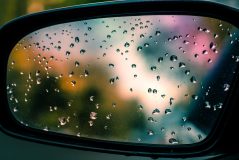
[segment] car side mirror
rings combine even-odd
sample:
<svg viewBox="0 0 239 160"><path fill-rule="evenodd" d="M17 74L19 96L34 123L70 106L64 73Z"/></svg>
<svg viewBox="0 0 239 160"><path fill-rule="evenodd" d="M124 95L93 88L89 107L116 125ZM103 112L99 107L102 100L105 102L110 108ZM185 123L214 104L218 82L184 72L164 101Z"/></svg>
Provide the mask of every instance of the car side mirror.
<svg viewBox="0 0 239 160"><path fill-rule="evenodd" d="M0 92L1 96L0 119L1 128L8 134L30 140L67 146L100 151L131 154L180 156L195 155L206 151L212 147L219 138L221 125L226 122L228 114L235 104L237 73L239 58L238 46L239 23L232 15L238 17L238 11L222 5L206 2L151 1L147 2L110 2L77 6L47 11L25 16L8 23L0 29L0 53L1 79Z"/></svg>

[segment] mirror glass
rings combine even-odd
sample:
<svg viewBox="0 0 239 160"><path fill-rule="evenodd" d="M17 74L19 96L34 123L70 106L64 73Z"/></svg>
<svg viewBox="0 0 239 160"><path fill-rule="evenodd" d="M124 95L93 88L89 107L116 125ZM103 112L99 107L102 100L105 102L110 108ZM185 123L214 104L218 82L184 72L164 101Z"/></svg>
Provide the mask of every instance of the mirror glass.
<svg viewBox="0 0 239 160"><path fill-rule="evenodd" d="M232 82L239 62L238 28L226 22L217 19L206 17L182 15L148 15L143 16L111 17L77 21L50 26L33 32L22 38L15 46L9 56L7 75L7 91L9 106L15 119L24 125L49 132L55 132L73 136L110 141L166 145L193 144L204 140L213 131L224 108L225 101L231 89Z"/></svg>

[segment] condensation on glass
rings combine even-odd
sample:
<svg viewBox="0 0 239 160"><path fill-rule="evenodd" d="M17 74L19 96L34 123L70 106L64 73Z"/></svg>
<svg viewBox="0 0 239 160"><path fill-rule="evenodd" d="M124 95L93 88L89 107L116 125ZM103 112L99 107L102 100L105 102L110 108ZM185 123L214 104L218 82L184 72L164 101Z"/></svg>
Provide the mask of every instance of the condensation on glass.
<svg viewBox="0 0 239 160"><path fill-rule="evenodd" d="M238 34L238 29L230 24L221 20L205 17L191 16L153 15L151 16L137 16L102 18L60 24L41 29L27 35L18 42L11 52L8 63L7 80L7 91L9 106L15 118L24 125L50 132L54 132L81 137L113 141L153 144L190 144L197 143L205 139L214 128L223 109L239 61Z"/></svg>

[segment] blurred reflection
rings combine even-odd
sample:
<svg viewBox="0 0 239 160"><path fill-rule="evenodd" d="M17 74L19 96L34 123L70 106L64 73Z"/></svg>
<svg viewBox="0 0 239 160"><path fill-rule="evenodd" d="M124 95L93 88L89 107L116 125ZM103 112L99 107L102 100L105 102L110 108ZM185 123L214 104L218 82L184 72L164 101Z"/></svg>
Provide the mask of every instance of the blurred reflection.
<svg viewBox="0 0 239 160"><path fill-rule="evenodd" d="M202 141L212 130L222 109L226 97L229 91L233 76L239 60L238 52L238 29L228 23L212 18L192 16L156 16L141 16L102 18L61 24L41 29L26 36L15 46L11 53L8 64L7 87L10 107L16 119L25 125L35 128L83 137L115 141L160 144L190 144Z"/></svg>

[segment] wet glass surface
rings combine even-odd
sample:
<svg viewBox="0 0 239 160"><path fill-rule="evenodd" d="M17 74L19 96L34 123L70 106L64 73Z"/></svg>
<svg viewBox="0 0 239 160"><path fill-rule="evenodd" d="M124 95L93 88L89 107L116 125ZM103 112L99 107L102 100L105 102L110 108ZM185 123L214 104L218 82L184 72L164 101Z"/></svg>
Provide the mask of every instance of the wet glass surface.
<svg viewBox="0 0 239 160"><path fill-rule="evenodd" d="M139 16L104 18L72 22L52 26L33 32L25 37L15 46L10 55L8 63L7 90L9 105L15 118L23 124L34 128L76 136L113 141L153 144L191 144L199 142L205 139L213 129L223 108L226 97L230 91L230 87L239 61L238 44L238 29L228 23L213 18L190 16L154 15L156 16Z"/></svg>

